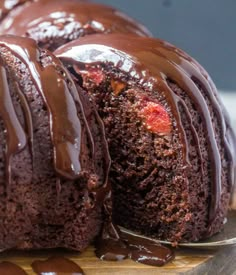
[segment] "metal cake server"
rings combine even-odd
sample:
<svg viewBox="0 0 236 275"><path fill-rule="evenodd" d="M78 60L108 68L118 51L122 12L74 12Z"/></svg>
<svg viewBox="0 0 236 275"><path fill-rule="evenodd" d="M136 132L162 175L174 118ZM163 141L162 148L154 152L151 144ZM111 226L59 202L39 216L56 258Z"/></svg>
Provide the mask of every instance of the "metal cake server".
<svg viewBox="0 0 236 275"><path fill-rule="evenodd" d="M180 243L177 245L180 247L198 248L201 249L215 249L232 245L236 245L236 211L229 211L226 222L224 226L224 229L219 233L210 238L203 241L198 242ZM120 226L120 230L125 233L135 236L144 238L158 243L171 245L171 242L159 240L144 236L134 232L126 229Z"/></svg>

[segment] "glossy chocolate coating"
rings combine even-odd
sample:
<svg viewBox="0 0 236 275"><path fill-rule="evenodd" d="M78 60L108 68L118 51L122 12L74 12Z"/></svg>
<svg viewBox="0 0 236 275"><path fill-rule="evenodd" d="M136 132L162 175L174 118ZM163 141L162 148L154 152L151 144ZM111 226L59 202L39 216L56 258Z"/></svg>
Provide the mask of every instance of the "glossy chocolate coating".
<svg viewBox="0 0 236 275"><path fill-rule="evenodd" d="M0 3L0 20L2 20L12 9L25 3L29 1L34 1L32 0L14 0L16 1L8 0L2 0Z"/></svg>
<svg viewBox="0 0 236 275"><path fill-rule="evenodd" d="M194 60L181 50L166 42L156 39L131 36L127 37L120 34L112 34L108 37L101 35L95 35L71 42L56 51L56 55L66 64L80 66L83 68L90 65L105 64L109 63L137 81L142 87L151 91L162 91L173 113L177 123L177 127L181 136L183 147L184 165L186 169L189 167L188 154L189 150L184 129L180 117L179 103L185 110L189 121L193 122L188 108L183 100L170 89L167 83L167 79L174 80L179 87L184 91L194 104L201 115L208 134L207 138L211 167L211 175L212 179L210 188L211 198L209 210L209 231L220 207L221 193L221 173L222 165L220 152L216 142L214 127L206 100L196 83L200 85L202 89L209 99L220 122L219 126L222 131L222 137L228 161L229 177L228 181L229 189L235 184L235 170L236 164L235 145L236 147L235 137L226 111L219 100L216 89L212 81L204 69ZM192 124L192 130L195 134L194 138L200 157L202 167L203 161L201 153L199 138Z"/></svg>
<svg viewBox="0 0 236 275"><path fill-rule="evenodd" d="M4 261L0 263L0 274L3 275L27 275L27 273L21 268L15 264L12 264L14 263Z"/></svg>
<svg viewBox="0 0 236 275"><path fill-rule="evenodd" d="M77 113L76 106L66 84L63 76L60 77L53 66L48 66L48 68L43 68L38 61L39 50L33 40L10 37L1 37L0 45L5 47L12 51L15 56L16 56L30 68L32 78L48 109L50 117L51 135L54 148L54 162L56 171L60 174L70 179L75 179L79 174L81 170L81 165L79 161L80 146L81 140L81 125ZM9 164L11 156L21 150L26 146L27 137L18 120L15 112L9 91L5 70L2 65L0 74L1 80L1 87L0 91L1 101L1 115L7 130L8 136L7 157ZM57 87L51 85L52 81ZM29 116L26 121L30 121ZM76 89L72 92L76 93ZM58 91L57 95L54 91Z"/></svg>
<svg viewBox="0 0 236 275"><path fill-rule="evenodd" d="M0 20L1 20L10 12L15 8L24 4L28 2L37 2L42 0L1 0L0 5ZM76 0L82 2L88 1L86 0ZM49 1L51 0L47 0Z"/></svg>
<svg viewBox="0 0 236 275"><path fill-rule="evenodd" d="M23 36L28 36L34 38L40 46L53 50L57 48L65 43L86 35L97 33L132 33L141 36L150 36L149 31L143 26L123 13L113 8L101 4L89 3L79 3L82 1L74 0L59 0L39 0L37 1L26 5L17 9L10 13L0 26L0 32L3 34L11 34Z"/></svg>
<svg viewBox="0 0 236 275"><path fill-rule="evenodd" d="M75 180L79 178L83 167L80 161L81 157L83 144L82 134L85 129L81 129L81 122L82 120L89 135L92 155L96 154L94 146L95 143L84 114L82 104L76 88L67 71L64 71L59 60L49 52L48 54L52 64L44 67L39 61L40 50L33 39L10 36L1 36L0 41L0 47L3 47L10 51L12 55L17 57L26 67L30 73L33 83L44 102L49 115L51 140L53 147L54 164L55 170L60 177L70 180ZM27 101L23 92L17 82L15 84L27 125L24 130L18 119L15 111L10 93L5 67L1 64L0 69L0 115L5 126L7 135L6 158L6 174L8 186L11 181L11 157L24 149L28 144L31 148L34 141L31 112ZM110 160L104 134L102 138L104 149L103 181L101 185L93 187L92 193L96 204L101 206L110 187L107 181L107 177L110 164ZM92 162L91 167L96 166ZM78 107L80 112L78 116Z"/></svg>
<svg viewBox="0 0 236 275"><path fill-rule="evenodd" d="M58 275L62 274L71 275L83 275L84 273L82 269L79 265L72 261L66 258L62 257L58 257L54 256L42 261L35 261L32 263L32 267L34 271L37 275L41 275L52 274Z"/></svg>
<svg viewBox="0 0 236 275"><path fill-rule="evenodd" d="M157 266L162 266L169 262L175 257L174 250L160 244L160 243L149 240L141 236L138 237L133 235L122 232L119 229L112 221L112 212L111 205L109 202L110 199L108 195L108 199L104 203L105 220L103 225L103 229L100 235L95 243L95 252L96 256L102 260L107 261L120 261L128 258L140 263L148 265Z"/></svg>
<svg viewBox="0 0 236 275"><path fill-rule="evenodd" d="M54 257L51 257L46 260L35 260L31 265L34 272L38 275L54 274L57 275L63 274L68 275L83 275L84 273L82 269L79 265L72 261L66 258L57 256L52 256ZM3 275L27 275L27 273L21 268L15 264L14 264L10 262L4 262L0 263L0 274Z"/></svg>
<svg viewBox="0 0 236 275"><path fill-rule="evenodd" d="M12 102L7 80L6 71L2 65L0 68L0 114L2 118L6 128L7 134L8 145L6 149L6 167L7 165L6 174L7 180L10 184L11 178L11 172L10 174L11 169L10 165L11 155L15 154L21 150L25 147L27 142L27 138L25 133L18 119Z"/></svg>
<svg viewBox="0 0 236 275"><path fill-rule="evenodd" d="M95 252L96 256L102 260L109 261L119 261L128 258L132 259L132 260L143 264L155 266L162 266L174 259L175 254L173 250L156 242L148 240L142 237L138 237L123 233L119 232L116 228L116 230L119 234L119 238L110 237L104 238L100 238L96 244L96 248Z"/></svg>

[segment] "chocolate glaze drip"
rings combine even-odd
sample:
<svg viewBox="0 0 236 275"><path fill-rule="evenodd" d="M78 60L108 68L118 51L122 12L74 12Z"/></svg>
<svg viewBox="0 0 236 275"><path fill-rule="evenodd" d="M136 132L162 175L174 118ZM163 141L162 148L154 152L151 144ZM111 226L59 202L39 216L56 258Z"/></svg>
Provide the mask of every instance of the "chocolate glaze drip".
<svg viewBox="0 0 236 275"><path fill-rule="evenodd" d="M157 242L152 241L140 236L136 236L122 232L108 219L112 216L107 214L108 220L104 224L102 235L100 236L95 245L96 249L95 252L96 256L102 260L109 261L118 261L123 260L129 258L137 262L142 263L147 265L158 266L162 266L174 259L174 251L166 246L164 246Z"/></svg>
<svg viewBox="0 0 236 275"><path fill-rule="evenodd" d="M171 249L156 242L148 240L144 238L140 237L135 237L131 235L122 233L120 235L120 239L114 240L116 239L105 239L101 240L97 243L95 252L96 256L102 260L109 261L119 261L128 258L132 259L134 261L144 264L154 266L162 266L166 264L170 261L174 259L174 253Z"/></svg>
<svg viewBox="0 0 236 275"><path fill-rule="evenodd" d="M122 233L121 236L122 240L124 240L127 244L129 248L130 258L135 261L141 263L148 265L158 266L162 266L169 262L169 261L174 259L174 252L169 247L156 243L158 242L151 241L141 237L133 236L128 234Z"/></svg>
<svg viewBox="0 0 236 275"><path fill-rule="evenodd" d="M109 193L104 203L104 216L105 220L103 224L103 228L101 233L96 242L95 243L95 252L96 256L102 260L111 261L117 261L126 259L129 255L129 251L128 246L124 243L120 237L120 232L118 227L112 222L111 193Z"/></svg>
<svg viewBox="0 0 236 275"><path fill-rule="evenodd" d="M54 148L54 162L56 171L61 175L73 180L79 176L81 169L81 165L79 159L81 139L81 125L78 117L75 103L69 91L63 75L62 76L56 71L54 66L48 66L44 68L39 62L39 50L33 40L13 38L5 38L7 39L2 38L1 45L6 47L9 50L23 62L25 63L30 70L31 75L39 93L40 93L49 112L51 133L52 140ZM11 138L20 144L26 144L25 134L22 135L21 126L15 122L15 124L9 128ZM6 121L17 120L13 107L5 112L2 116ZM21 139L20 142L13 136L20 135ZM55 83L56 87L49 84L50 82ZM10 120L7 116L15 116ZM7 91L7 87L4 87L3 91ZM11 102L10 96L7 102ZM16 149L10 149L10 153ZM24 141L22 143L22 136L24 137ZM76 89L72 85L72 89ZM14 146L10 144L10 148Z"/></svg>
<svg viewBox="0 0 236 275"><path fill-rule="evenodd" d="M8 85L7 77L5 68L2 65L0 68L0 114L2 118L5 125L7 134L6 159L6 174L7 182L11 183L11 167L10 163L12 155L17 153L25 147L27 142L27 138L25 133L17 117L12 101Z"/></svg>
<svg viewBox="0 0 236 275"><path fill-rule="evenodd" d="M96 35L72 42L65 45L56 51L56 55L61 58L63 62L81 67L98 65L99 64L111 64L134 79L145 89L161 91L165 95L166 99L174 114L183 144L184 165L188 166L188 144L186 140L185 132L181 123L179 105L182 105L188 117L201 162L201 176L203 177L202 166L203 162L201 154L200 142L192 121L190 113L186 104L180 97L171 90L168 84L168 80L174 81L188 96L196 107L202 118L207 131L207 142L211 168L211 176L209 218L209 230L216 217L218 211L220 207L221 193L221 174L222 165L220 152L216 142L215 133L208 106L204 94L206 95L219 119L220 127L227 156L229 171L229 190L235 182L235 170L236 162L234 153L236 144L234 135L227 115L218 98L216 89L206 72L192 59L189 56L173 46L161 40L129 36L129 42L128 44L125 36L117 34L112 34L108 37L101 35Z"/></svg>
<svg viewBox="0 0 236 275"><path fill-rule="evenodd" d="M26 122L26 130L25 130L27 134L30 151L32 158L33 159L34 159L33 144L33 124L31 112L30 107L24 94L20 88L19 84L16 81L15 83L16 91L18 96L20 100L21 105L23 110L24 116L24 118ZM32 166L34 163L35 162L32 162Z"/></svg>
<svg viewBox="0 0 236 275"><path fill-rule="evenodd" d="M74 262L66 258L57 256L52 256L54 257L51 257L46 260L37 260L32 263L32 268L36 275L48 275L53 274L58 275L62 274L67 275L84 275L84 272L80 266ZM3 275L27 275L27 274L22 268L17 265L10 262L5 262L5 261L0 263L0 274Z"/></svg>
<svg viewBox="0 0 236 275"><path fill-rule="evenodd" d="M83 1L73 0L68 1L66 0L40 0L20 8L9 14L9 15L0 26L0 32L3 34L11 34L32 37L42 46L49 48L50 50L54 50L62 44L83 36L96 33L110 33L114 32L119 33L134 33L141 36L151 36L148 30L137 22L121 12L113 8L101 4L89 3L83 3Z"/></svg>
<svg viewBox="0 0 236 275"><path fill-rule="evenodd" d="M22 269L18 266L12 263L4 261L0 263L0 274L3 275L27 275L27 273Z"/></svg>
<svg viewBox="0 0 236 275"><path fill-rule="evenodd" d="M234 177L234 173L235 159L232 158L233 155L232 150L234 150L235 144L233 141L230 145L227 139L231 136L231 138L236 139L232 130L230 134L226 133L227 129L226 124L231 128L227 112L218 97L216 88L212 81L205 70L194 60L182 51L169 44L159 40L158 42L162 47L160 50L166 58L173 61L192 79L194 83L200 86L200 87L209 99L213 106L219 121L223 136L224 143L229 161L229 173L230 177L229 184L229 191L231 188L235 181ZM214 217L217 210L217 204L219 207L221 192L221 165L217 165L221 162L220 155L215 139L211 138L209 143L214 146L210 148L212 156L211 159L214 164L212 174L214 181L211 181L212 186L211 187L215 196L212 197L212 206L210 210L210 217L211 223L214 219ZM212 123L208 120L206 123L208 130ZM199 155L202 160L199 146L198 146ZM194 132L194 126L192 130L196 138L196 135ZM212 134L211 137L215 137ZM216 156L219 159L215 159ZM216 181L219 184L215 184ZM196 143L199 145L199 142ZM213 126L212 129L214 131ZM213 154L212 149L214 152Z"/></svg>
<svg viewBox="0 0 236 275"><path fill-rule="evenodd" d="M83 106L84 106L84 111L88 113L86 113L87 122L86 125L88 130L89 128L88 124L89 125L93 123L89 121L95 119L95 122L98 126L100 130L99 132L101 140L101 142L103 146L103 152L104 162L102 163L103 169L103 176L100 175L102 180L104 184L100 187L95 190L94 189L93 187L91 188L88 186L90 193L94 198L94 205L99 206L103 206L104 201L106 201L110 196L110 194L111 186L108 178L110 169L111 161L109 153L108 145L106 140L105 133L104 125L99 115L98 114L96 109L87 96L83 97L84 91L77 85L76 87L78 92L74 96L74 97L78 97L78 101L81 101ZM93 142L92 146L94 161L95 159L95 155L98 150L99 150L98 143ZM91 133L89 134L93 136ZM94 166L96 166L95 163ZM99 171L98 174L100 174Z"/></svg>
<svg viewBox="0 0 236 275"><path fill-rule="evenodd" d="M55 257L50 257L49 259L42 261L35 261L32 263L32 267L35 273L39 275L46 275L53 274L58 275L62 274L69 275L83 275L84 273L82 269L79 265L72 261L66 258L62 257L58 257L54 256Z"/></svg>
<svg viewBox="0 0 236 275"><path fill-rule="evenodd" d="M80 161L80 155L83 150L83 146L81 138L86 133L93 158L91 160L91 169L95 169L96 153L93 137L83 111L82 103L80 99L75 86L67 71L64 70L59 60L49 53L47 57L50 63L44 66L40 57L41 53L35 41L30 39L11 36L1 36L0 42L0 46L6 49L19 59L25 65L29 72L33 83L38 93L42 98L49 115L50 125L50 131L53 148L54 166L60 177L64 177L70 180L74 180L78 178L82 169ZM31 150L33 163L33 125L30 107L24 93L14 77L10 78L14 85L14 91L19 99L25 121L24 129L17 117L13 104L7 81L7 75L3 66L1 66L0 77L0 115L6 127L7 137L6 155L7 183L10 183L11 173L11 166L10 164L11 156L17 153L28 145ZM103 152L101 166L103 170L98 186L93 186L92 190L89 190L95 201L95 205L101 206L108 191L110 186L107 180L110 162L103 126L100 130L101 138L101 149ZM97 117L97 123L101 126L100 118ZM81 129L81 121L83 121L83 129ZM58 195L60 194L57 183ZM58 178L59 183L61 178Z"/></svg>
<svg viewBox="0 0 236 275"><path fill-rule="evenodd" d="M111 198L108 196L104 204L105 217L105 221L103 227L102 234L100 235L95 243L95 252L96 256L102 260L109 261L118 261L123 260L129 258L137 262L142 263L147 265L158 266L162 266L175 258L174 250L166 246L161 245L160 243L149 240L141 236L137 236L125 233L120 231L118 227L112 222L112 212L110 200Z"/></svg>
<svg viewBox="0 0 236 275"><path fill-rule="evenodd" d="M232 129L229 116L226 109L222 103L220 98L219 98L217 90L212 80L208 74L202 66L198 62L187 55L186 53L170 44L159 40L157 41L166 48L167 52L177 64L180 56L181 58L181 67L188 73L189 77L203 89L207 96L214 105L214 110L220 122L220 124L223 134L224 143L229 159L230 166L229 170L230 178L229 184L230 190L235 182L234 176L235 158L231 158L236 154L232 153L235 149L235 134ZM228 131L229 133L225 133Z"/></svg>

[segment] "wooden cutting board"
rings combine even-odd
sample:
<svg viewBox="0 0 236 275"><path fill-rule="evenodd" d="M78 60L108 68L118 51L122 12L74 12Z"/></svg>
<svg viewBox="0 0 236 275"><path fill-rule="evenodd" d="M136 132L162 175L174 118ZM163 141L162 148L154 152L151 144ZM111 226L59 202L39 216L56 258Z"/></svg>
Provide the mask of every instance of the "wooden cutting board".
<svg viewBox="0 0 236 275"><path fill-rule="evenodd" d="M152 267L137 263L130 260L126 260L119 262L103 262L96 258L94 254L94 248L91 246L83 253L79 255L75 253L71 253L60 250L54 250L47 252L33 251L35 252L12 252L2 253L0 256L0 261L6 260L17 264L27 271L29 275L33 275L34 274L31 268L31 263L35 260L45 259L53 255L58 255L67 257L79 264L83 269L86 275L105 275L109 274L116 275L139 275L143 274L147 275L166 274L182 274L186 275L201 274L215 274L229 275L236 274L236 246L217 250L178 249L176 252L176 256L175 260L163 267Z"/></svg>

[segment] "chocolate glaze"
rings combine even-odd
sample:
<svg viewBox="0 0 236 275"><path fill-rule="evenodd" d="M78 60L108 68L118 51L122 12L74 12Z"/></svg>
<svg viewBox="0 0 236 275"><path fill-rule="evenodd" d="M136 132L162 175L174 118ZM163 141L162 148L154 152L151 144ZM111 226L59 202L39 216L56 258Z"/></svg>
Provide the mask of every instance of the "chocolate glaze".
<svg viewBox="0 0 236 275"><path fill-rule="evenodd" d="M32 267L34 272L39 275L46 275L53 274L58 275L62 274L69 275L83 275L84 273L82 269L79 265L72 261L66 258L62 257L58 257L54 256L42 261L35 261L32 263Z"/></svg>
<svg viewBox="0 0 236 275"><path fill-rule="evenodd" d="M28 139L29 147L30 145L30 151L33 159L34 152L33 151L33 124L30 107L29 106L26 98L20 88L18 83L16 81L15 83L16 89L18 97L19 97L24 114L24 116L26 123L26 131Z"/></svg>
<svg viewBox="0 0 236 275"><path fill-rule="evenodd" d="M123 260L129 258L137 262L142 263L147 265L158 266L163 266L175 257L174 250L160 244L160 243L149 240L144 237L140 236L132 235L127 233L121 232L117 226L112 222L112 215L111 202L110 204L111 197L108 196L104 203L105 220L103 225L103 229L101 234L95 243L95 252L96 256L102 260L109 261L118 261Z"/></svg>
<svg viewBox="0 0 236 275"><path fill-rule="evenodd" d="M119 239L115 240L111 239L99 239L96 244L96 248L95 253L98 258L105 261L120 261L125 259L129 257L129 248L123 241Z"/></svg>
<svg viewBox="0 0 236 275"><path fill-rule="evenodd" d="M2 118L6 128L7 136L6 159L6 174L7 182L11 182L11 169L10 162L12 155L17 153L21 150L26 146L27 138L25 133L19 121L15 112L10 93L7 80L6 71L2 65L0 68L0 114Z"/></svg>
<svg viewBox="0 0 236 275"><path fill-rule="evenodd" d="M3 275L27 275L27 274L23 269L16 265L12 263L4 261L0 263L0 274Z"/></svg>
<svg viewBox="0 0 236 275"><path fill-rule="evenodd" d="M14 8L18 6L23 4L28 1L32 1L30 0L14 0L16 1L8 0L2 0L0 3L0 20L1 20Z"/></svg>
<svg viewBox="0 0 236 275"><path fill-rule="evenodd" d="M142 263L147 265L162 266L167 263L171 260L174 259L174 252L169 247L165 246L162 245L156 242L140 237L130 235L122 232L121 235L122 240L126 243L129 249L129 255L131 259L137 262Z"/></svg>
<svg viewBox="0 0 236 275"><path fill-rule="evenodd" d="M179 108L179 104L182 105L188 117L199 154L202 166L201 150L198 136L194 128L189 110L184 101L168 87L167 80L173 80L188 96L197 108L204 122L208 135L207 137L211 168L211 182L209 216L209 231L220 207L221 193L221 173L222 165L220 152L216 142L214 129L209 110L206 100L203 95L202 91L205 93L218 117L228 161L229 173L229 191L235 182L235 168L236 164L235 153L236 140L233 133L227 113L218 99L216 88L208 75L200 65L186 54L169 43L156 39L129 36L128 41L126 36L119 34L111 34L110 36L100 35L88 36L65 45L56 51L56 55L66 64L82 67L108 63L132 77L142 87L151 91L155 90L163 92L176 120L178 129L183 142L183 153L184 159L183 166L187 169L189 164L188 157L188 144L186 140L185 131L182 125Z"/></svg>
<svg viewBox="0 0 236 275"><path fill-rule="evenodd" d="M105 218L102 231L97 240L95 243L95 252L96 256L102 260L111 261L119 261L128 258L129 254L129 250L127 244L126 245L120 237L120 235L121 235L118 227L112 222L111 193L109 193L104 203L104 218Z"/></svg>
<svg viewBox="0 0 236 275"><path fill-rule="evenodd" d="M173 260L175 255L173 249L171 249L166 246L164 246L157 242L152 241L140 236L136 236L122 232L108 219L112 215L107 215L108 220L104 224L102 235L100 236L95 244L95 252L96 256L102 260L109 261L119 261L124 259L129 258L137 262L142 263L147 265L158 266L163 266L171 260Z"/></svg>
<svg viewBox="0 0 236 275"><path fill-rule="evenodd" d="M96 246L95 255L102 260L109 261L119 261L128 258L132 259L132 260L143 264L155 266L162 266L174 259L174 251L168 247L160 244L160 243L149 240L140 236L140 237L135 236L121 232L117 228L114 230L118 233L118 237L116 238L110 236L105 238L101 238L97 241ZM105 223L104 231L110 231L110 227L108 230Z"/></svg>
<svg viewBox="0 0 236 275"><path fill-rule="evenodd" d="M77 179L80 175L81 169L80 156L83 144L81 137L83 131L87 131L92 152L91 168L95 169L95 154L94 141L83 111L82 103L79 97L75 86L67 71L64 71L59 60L49 53L48 56L51 65L43 66L40 61L40 55L42 54L35 41L31 39L11 36L1 36L0 41L0 46L10 51L12 55L17 57L25 65L29 72L36 89L42 98L49 115L50 123L50 131L53 148L54 162L54 166L59 176L57 187L59 194L60 178L62 177L71 180ZM1 65L0 78L0 115L5 125L7 135L6 158L6 165L7 183L9 184L11 180L11 156L17 153L28 145L31 149L33 161L33 129L31 112L29 105L21 88L16 81L14 82L16 89L24 115L26 126L23 128L18 119L14 108L8 85L7 75L4 66ZM110 187L107 181L108 173L110 164L110 160L104 133L101 126L101 139L104 159L102 161L103 177L100 181L98 186L93 186L93 189L88 191L93 195L96 204L101 206ZM83 121L84 129L81 129L81 121ZM99 118L97 124L101 124Z"/></svg>
<svg viewBox="0 0 236 275"><path fill-rule="evenodd" d="M82 110L80 99L77 95L75 86L70 81L70 91L62 70L62 75L55 70L55 66L51 66L43 67L39 62L39 50L34 41L30 39L18 38L11 36L2 36L0 46L6 47L28 67L33 81L36 86L38 91L41 95L48 110L50 118L51 135L54 148L54 162L56 171L61 175L69 179L75 179L79 176L81 169L81 165L79 159L81 143L81 125L80 120L77 114L77 109L76 104L80 105ZM9 132L8 151L9 156L15 153L26 145L26 135L16 116L9 92L4 69L2 66L1 75L1 83L3 86L1 89L1 116L6 124L7 132ZM25 114L27 118L30 135L32 135L32 121L28 107L27 102L23 99ZM54 65L61 65L52 55L51 57ZM56 87L49 84L55 82ZM20 97L24 98L22 93Z"/></svg>
<svg viewBox="0 0 236 275"><path fill-rule="evenodd" d="M65 81L64 77L59 75L54 66L49 66L45 68L39 63L39 50L33 40L12 38L7 37L5 40L4 36L1 40L0 45L5 47L9 50L23 62L28 65L32 78L48 109L50 119L51 135L54 148L54 162L56 171L60 174L70 179L74 179L79 176L81 169L81 165L79 160L81 137L81 127L77 112L76 106ZM6 99L0 102L7 104L5 108L2 105L2 119L10 125L6 124L7 132L9 133L8 150L7 156L10 156L26 145L26 136L16 116L8 88L6 76L4 78L3 69L2 71L2 83L6 84L1 90L1 97L8 95ZM57 87L50 85L50 82L57 84ZM30 117L26 119L30 122ZM29 115L28 113L24 115Z"/></svg>
<svg viewBox="0 0 236 275"><path fill-rule="evenodd" d="M23 36L28 36L34 38L39 44L39 45L53 50L65 43L85 35L97 33L120 33L134 33L141 36L150 36L149 30L118 10L101 4L89 3L79 3L82 1L74 0L66 1L68 0L40 0L18 8L11 13L10 13L0 26L0 32L3 34L11 34Z"/></svg>

